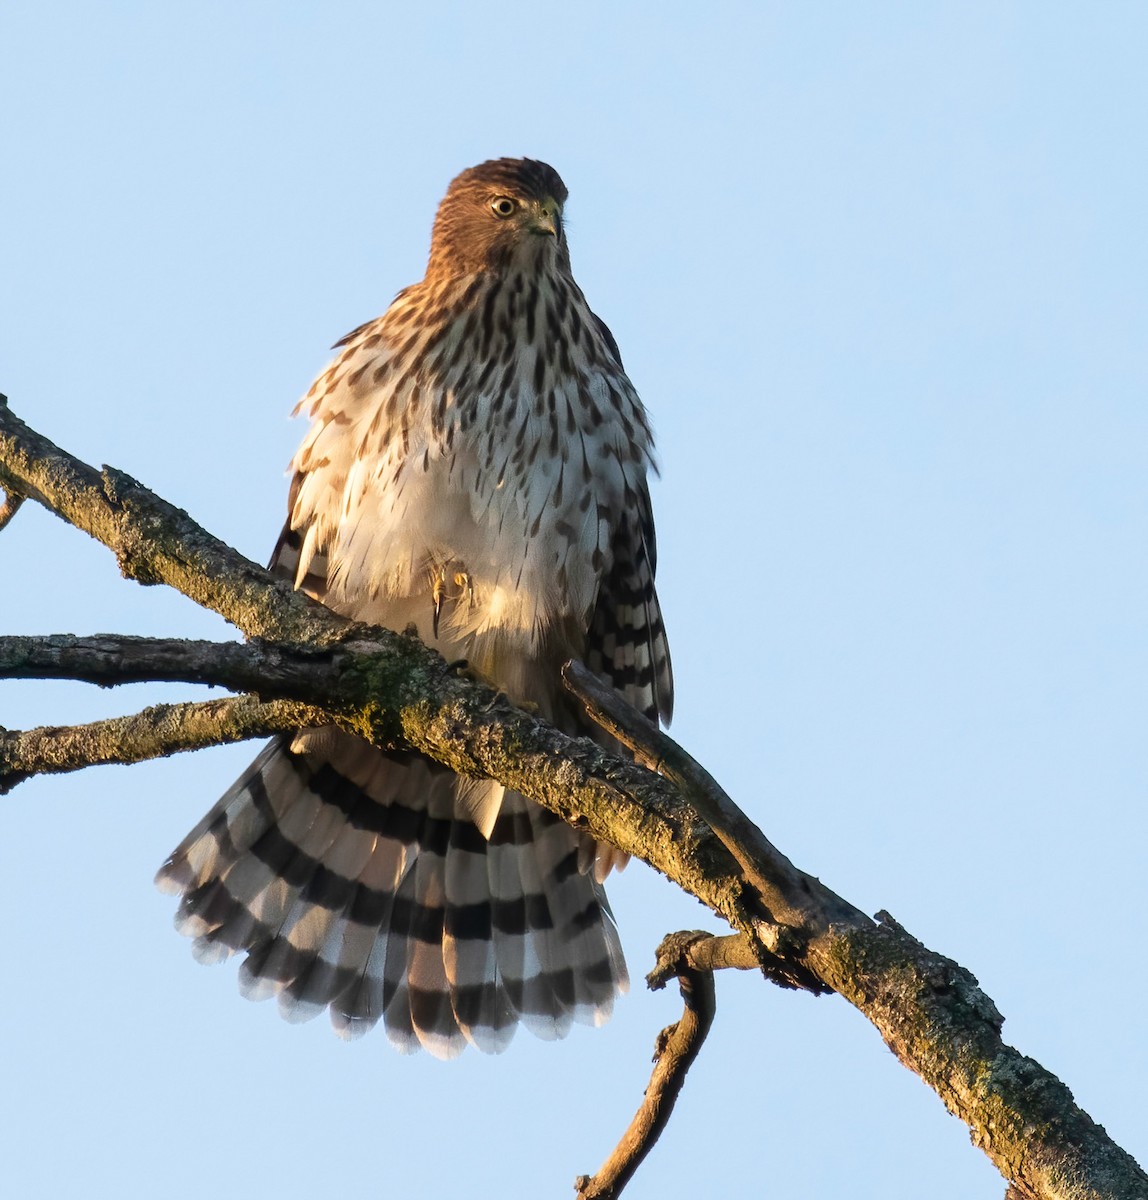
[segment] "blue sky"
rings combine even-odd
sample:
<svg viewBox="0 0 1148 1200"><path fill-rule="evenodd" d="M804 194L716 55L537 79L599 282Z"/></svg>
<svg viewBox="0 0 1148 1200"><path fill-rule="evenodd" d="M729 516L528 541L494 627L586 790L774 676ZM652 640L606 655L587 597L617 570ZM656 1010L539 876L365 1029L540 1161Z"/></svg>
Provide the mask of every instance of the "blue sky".
<svg viewBox="0 0 1148 1200"><path fill-rule="evenodd" d="M1148 1033L1143 1017L1148 666L1148 239L1146 10L1138 4L685 4L395 5L321 4L10 4L0 16L2 133L0 385L18 414L81 457L126 469L256 560L270 551L285 511L285 466L303 429L285 418L336 340L421 276L435 203L456 171L490 156L525 153L554 163L569 185L568 225L578 281L615 334L659 435L659 580L679 685L674 732L793 860L868 911L887 908L916 936L971 968L1006 1016L1005 1038L1062 1076L1088 1111L1143 1162ZM501 1058L400 1059L378 1035L346 1047L320 1021L296 1028L237 996L234 967L197 967L150 878L161 860L255 752L239 748L26 784L0 803L0 872L8 982L0 997L0 1191L17 1196L310 1196L319 1188L378 1194L558 1196L607 1154L642 1093L654 1033L678 1014L676 997L634 992L608 1027L549 1046L522 1034ZM718 1022L664 1140L626 1194L635 1198L735 1189L764 1171L777 1194L999 1198L1001 1180L936 1099L843 1001L780 993L747 974L718 978ZM223 623L173 594L120 582L108 552L29 505L0 539L2 629L229 637ZM719 924L637 863L610 887L634 977L641 978L664 931ZM189 689L2 685L0 724L19 728L118 713Z"/></svg>

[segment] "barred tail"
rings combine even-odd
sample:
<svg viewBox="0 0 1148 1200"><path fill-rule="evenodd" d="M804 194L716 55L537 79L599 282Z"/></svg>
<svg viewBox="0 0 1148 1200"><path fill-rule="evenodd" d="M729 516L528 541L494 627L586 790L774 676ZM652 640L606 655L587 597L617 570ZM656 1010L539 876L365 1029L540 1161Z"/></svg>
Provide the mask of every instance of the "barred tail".
<svg viewBox="0 0 1148 1200"><path fill-rule="evenodd" d="M498 801L499 785L463 780L417 755L387 755L344 733L320 731L273 741L170 856L156 876L161 890L182 894L176 928L193 938L196 959L215 963L243 950L239 987L252 1000L278 995L280 1011L288 1020L306 1020L327 1007L341 1036L356 1037L383 1020L390 1040L404 1052L424 1047L440 1058L454 1057L469 1042L490 1053L506 1048L519 1020L541 1037L561 1037L573 1021L600 1024L609 1016L615 994L627 986L626 968L602 885L580 869L579 836L557 818L513 792Z"/></svg>

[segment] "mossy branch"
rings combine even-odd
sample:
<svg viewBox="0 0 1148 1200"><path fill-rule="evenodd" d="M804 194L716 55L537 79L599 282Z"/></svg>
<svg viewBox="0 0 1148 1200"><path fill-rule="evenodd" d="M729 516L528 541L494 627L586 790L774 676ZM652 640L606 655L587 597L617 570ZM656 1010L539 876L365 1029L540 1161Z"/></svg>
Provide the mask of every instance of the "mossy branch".
<svg viewBox="0 0 1148 1200"><path fill-rule="evenodd" d="M37 773L160 754L327 719L384 747L405 743L465 774L490 776L655 867L730 923L741 936L720 941L713 965L745 965L748 951L773 980L819 992L836 991L865 1014L900 1060L932 1087L1020 1195L1059 1200L1128 1200L1148 1197L1148 1176L1077 1106L1060 1080L1001 1041L1002 1017L968 970L921 945L885 913L874 921L784 858L682 749L619 709L615 701L587 695L575 667L569 677L591 707L666 775L610 755L586 740L568 738L466 678L415 639L346 621L270 576L124 474L83 464L16 419L0 397L0 482L9 518L24 498L34 499L112 549L128 579L169 585L228 619L250 639L246 645L166 642L118 637L5 639L0 644L0 677L87 679L104 685L143 679L183 679L240 689L256 697L163 708L92 726L4 734L0 741L0 787Z"/></svg>

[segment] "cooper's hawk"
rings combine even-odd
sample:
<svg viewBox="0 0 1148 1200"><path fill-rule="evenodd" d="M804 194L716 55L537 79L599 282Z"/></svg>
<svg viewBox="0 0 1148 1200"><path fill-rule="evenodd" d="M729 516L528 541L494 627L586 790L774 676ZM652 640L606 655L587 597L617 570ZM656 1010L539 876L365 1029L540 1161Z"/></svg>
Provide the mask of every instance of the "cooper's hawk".
<svg viewBox="0 0 1148 1200"><path fill-rule="evenodd" d="M353 331L299 406L313 422L295 458L287 524L273 556L273 568L341 614L418 634L450 660L462 659L509 696L571 732L592 732L564 698L558 668L578 657L645 713L669 721L672 687L668 648L654 587L655 545L647 483L653 450L647 418L606 325L591 311L572 275L562 218L567 189L554 169L538 161L499 159L465 171L453 181L437 212L426 278L400 293L384 316ZM573 1020L601 1023L628 977L601 881L615 858L530 801L494 782L463 779L416 753L381 752L347 733L327 727L274 740L162 866L156 881L182 897L176 920L203 962L245 951L240 988L253 999L276 994L285 1017L302 1020L329 1006L335 1029L350 1037L382 1020L395 1045L451 1057L470 1042L489 1052L506 1047L519 1020L543 1037L562 1036Z"/></svg>

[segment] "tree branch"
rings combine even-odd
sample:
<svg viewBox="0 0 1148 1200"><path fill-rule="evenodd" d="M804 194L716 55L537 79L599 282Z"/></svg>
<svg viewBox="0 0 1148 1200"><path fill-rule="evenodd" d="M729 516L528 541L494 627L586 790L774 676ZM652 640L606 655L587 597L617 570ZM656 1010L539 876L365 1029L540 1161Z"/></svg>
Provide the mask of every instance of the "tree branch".
<svg viewBox="0 0 1148 1200"><path fill-rule="evenodd" d="M283 642L325 644L343 637L353 625L278 579L196 525L185 512L160 499L126 474L106 466L100 472L66 452L19 420L7 406L7 398L0 394L0 486L9 494L32 499L114 551L123 576L145 585L165 583L234 624L248 636Z"/></svg>
<svg viewBox="0 0 1148 1200"><path fill-rule="evenodd" d="M679 790L737 862L748 884L755 890L765 924L759 932L761 943L770 952L759 965L775 982L820 993L829 989L807 972L795 972L792 967L804 948L793 938L799 930L822 928L835 923L871 927L868 916L798 869L766 839L763 833L733 802L710 775L688 753L579 662L569 662L562 670L564 686L580 699L593 720L633 752L638 760L676 783Z"/></svg>
<svg viewBox="0 0 1148 1200"><path fill-rule="evenodd" d="M699 930L668 935L658 948L655 968L647 977L647 984L653 991L663 988L670 978L677 977L684 1004L683 1016L677 1023L662 1030L655 1043L654 1070L640 1106L615 1150L593 1177L581 1176L574 1182L579 1200L616 1200L665 1129L688 1072L699 1054L716 1014L716 999L712 968L700 968L692 962L691 947L718 940Z"/></svg>
<svg viewBox="0 0 1148 1200"><path fill-rule="evenodd" d="M23 497L15 493L6 493L3 503L0 507L0 532L4 529L17 513L24 501Z"/></svg>
<svg viewBox="0 0 1148 1200"><path fill-rule="evenodd" d="M269 695L292 694L307 686L334 696L340 688L340 675L352 658L331 648L316 649L306 646L282 646L257 640L246 643L150 638L111 634L87 635L56 634L52 635L0 637L0 678L71 679L108 687L145 681L195 683Z"/></svg>
<svg viewBox="0 0 1148 1200"><path fill-rule="evenodd" d="M1000 1040L1001 1016L968 971L919 944L886 914L877 924L784 858L751 826L705 806L709 785L676 766L685 787L613 757L585 740L567 738L466 679L414 639L346 622L291 589L204 532L186 516L117 471L95 472L31 431L0 405L0 487L44 504L113 549L127 575L142 582L166 582L230 620L249 636L274 641L273 653L307 660L308 668L256 681L260 696L295 700L326 711L334 722L383 747L403 742L467 775L488 775L655 867L741 931L761 962L781 961L794 983L812 979L820 990L836 990L867 1016L896 1055L932 1087L1007 1178L1031 1196L1073 1200L1112 1200L1148 1194L1148 1176L1079 1108L1059 1080ZM727 844L714 833L699 809L711 814ZM679 763L662 745L658 759Z"/></svg>
<svg viewBox="0 0 1148 1200"><path fill-rule="evenodd" d="M249 695L196 703L152 706L130 716L67 727L43 727L23 732L0 729L0 794L4 794L29 777L41 774L64 773L95 765L133 763L186 751L294 730L300 727L328 723L329 717L321 710L293 701L259 702Z"/></svg>

